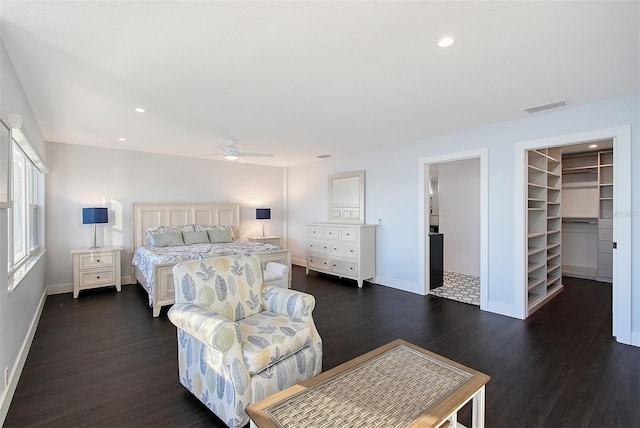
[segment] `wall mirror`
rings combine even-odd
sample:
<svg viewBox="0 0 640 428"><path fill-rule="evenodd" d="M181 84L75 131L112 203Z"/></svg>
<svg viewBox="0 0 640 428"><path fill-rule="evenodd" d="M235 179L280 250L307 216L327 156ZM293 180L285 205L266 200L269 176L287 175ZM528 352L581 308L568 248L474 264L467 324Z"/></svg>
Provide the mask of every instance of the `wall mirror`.
<svg viewBox="0 0 640 428"><path fill-rule="evenodd" d="M352 172L333 174L329 176L329 222L340 223L353 223L364 224L364 203L365 181L365 170Z"/></svg>

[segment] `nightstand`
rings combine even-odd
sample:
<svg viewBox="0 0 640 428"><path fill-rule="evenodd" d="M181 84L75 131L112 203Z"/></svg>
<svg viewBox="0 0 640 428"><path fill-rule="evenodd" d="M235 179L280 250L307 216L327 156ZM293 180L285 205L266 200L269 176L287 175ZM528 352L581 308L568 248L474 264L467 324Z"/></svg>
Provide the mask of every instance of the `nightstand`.
<svg viewBox="0 0 640 428"><path fill-rule="evenodd" d="M80 290L82 290L115 285L117 291L121 291L121 247L104 248L75 250L71 251L73 262L73 297L77 298Z"/></svg>
<svg viewBox="0 0 640 428"><path fill-rule="evenodd" d="M280 241L281 237L279 236L266 236L262 237L248 237L249 242L258 242L275 245L280 246Z"/></svg>

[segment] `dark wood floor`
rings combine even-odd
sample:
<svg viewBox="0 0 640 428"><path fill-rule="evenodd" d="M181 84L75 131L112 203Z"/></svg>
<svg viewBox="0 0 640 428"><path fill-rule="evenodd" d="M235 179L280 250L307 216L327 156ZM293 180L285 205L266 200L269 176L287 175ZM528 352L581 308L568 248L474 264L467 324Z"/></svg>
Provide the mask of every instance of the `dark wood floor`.
<svg viewBox="0 0 640 428"><path fill-rule="evenodd" d="M640 427L640 349L616 343L611 336L611 288L609 284L567 278L565 291L525 321L483 312L476 307L431 296L425 297L367 283L361 290L352 282L313 273L306 277L302 268L294 267L294 288L313 294L317 300L314 318L324 344L323 368L328 369L400 337L490 375L486 398L486 420L489 427ZM34 341L5 422L5 427L64 427L87 426L114 427L166 426L177 427L225 426L178 383L175 328L168 320L164 309L159 318L152 318L146 295L140 286L125 286L120 294L111 289L86 291L75 301L71 294L48 296ZM467 407L462 413L462 422L469 426L470 411Z"/></svg>

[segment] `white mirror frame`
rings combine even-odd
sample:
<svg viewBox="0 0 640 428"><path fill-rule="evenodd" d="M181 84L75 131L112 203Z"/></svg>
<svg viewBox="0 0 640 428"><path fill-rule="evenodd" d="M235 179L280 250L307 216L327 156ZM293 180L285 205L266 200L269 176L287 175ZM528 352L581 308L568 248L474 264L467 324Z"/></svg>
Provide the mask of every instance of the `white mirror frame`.
<svg viewBox="0 0 640 428"><path fill-rule="evenodd" d="M329 222L334 223L349 223L364 224L365 181L365 170L352 172L333 174L329 176ZM348 190L351 194L338 194L339 186L343 188L347 187L347 183L350 183ZM345 199L350 200L345 203Z"/></svg>

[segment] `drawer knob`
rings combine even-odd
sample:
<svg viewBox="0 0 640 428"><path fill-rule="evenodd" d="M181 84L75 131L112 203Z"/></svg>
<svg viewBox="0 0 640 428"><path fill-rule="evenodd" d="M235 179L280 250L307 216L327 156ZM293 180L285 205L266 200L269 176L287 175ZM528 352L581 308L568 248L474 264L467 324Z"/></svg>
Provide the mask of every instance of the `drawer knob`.
<svg viewBox="0 0 640 428"><path fill-rule="evenodd" d="M353 270L353 267L350 267L350 270Z"/></svg>
<svg viewBox="0 0 640 428"><path fill-rule="evenodd" d="M353 251L355 250L350 250L351 253L355 252Z"/></svg>
<svg viewBox="0 0 640 428"><path fill-rule="evenodd" d="M95 261L99 263L100 261L100 259L98 259Z"/></svg>
<svg viewBox="0 0 640 428"><path fill-rule="evenodd" d="M100 276L96 276L96 279L100 279Z"/></svg>

